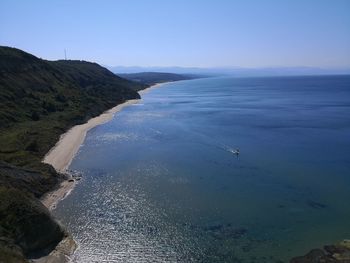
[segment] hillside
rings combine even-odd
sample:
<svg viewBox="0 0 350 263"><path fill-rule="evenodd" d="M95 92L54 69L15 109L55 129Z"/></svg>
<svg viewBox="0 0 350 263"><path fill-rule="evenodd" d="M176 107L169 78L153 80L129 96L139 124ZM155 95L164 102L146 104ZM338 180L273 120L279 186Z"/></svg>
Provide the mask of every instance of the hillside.
<svg viewBox="0 0 350 263"><path fill-rule="evenodd" d="M18 49L6 47L0 47L0 262L25 262L23 257L30 256L55 245L65 234L64 230L52 219L48 211L37 199L57 184L62 179L51 166L41 163L42 158L57 141L60 135L73 126L100 114L106 110L129 99L139 98L137 91L146 87L146 85L132 82L117 76L111 72L95 63L65 60L57 61L46 61Z"/></svg>
<svg viewBox="0 0 350 263"><path fill-rule="evenodd" d="M199 78L200 76L191 75L187 74L176 74L172 73L154 72L142 72L140 73L119 74L117 75L119 76L129 80L140 83L144 83L149 85L153 85L153 84L166 82L184 80Z"/></svg>

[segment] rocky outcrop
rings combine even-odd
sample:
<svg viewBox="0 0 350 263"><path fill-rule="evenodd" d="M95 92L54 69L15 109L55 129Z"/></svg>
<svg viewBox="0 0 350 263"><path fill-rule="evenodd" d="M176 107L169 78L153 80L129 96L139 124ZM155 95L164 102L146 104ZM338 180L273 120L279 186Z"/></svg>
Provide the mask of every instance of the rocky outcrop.
<svg viewBox="0 0 350 263"><path fill-rule="evenodd" d="M324 247L323 249L314 249L305 255L300 257L296 257L290 260L290 263L350 263L350 240L345 240L337 244L325 246Z"/></svg>

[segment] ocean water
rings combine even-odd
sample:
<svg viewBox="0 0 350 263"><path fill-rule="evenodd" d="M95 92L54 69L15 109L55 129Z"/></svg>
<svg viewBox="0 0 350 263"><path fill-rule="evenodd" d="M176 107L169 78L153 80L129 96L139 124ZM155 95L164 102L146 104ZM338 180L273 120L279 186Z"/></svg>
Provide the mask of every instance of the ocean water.
<svg viewBox="0 0 350 263"><path fill-rule="evenodd" d="M71 194L58 205L53 214L70 230L79 245L72 262L287 262L291 257L303 254L312 249L350 237L350 76L233 78L229 77L202 79L169 83L145 93L139 102L124 109L109 122L91 130L70 168L83 173L83 178ZM236 148L240 149L239 157L233 152Z"/></svg>

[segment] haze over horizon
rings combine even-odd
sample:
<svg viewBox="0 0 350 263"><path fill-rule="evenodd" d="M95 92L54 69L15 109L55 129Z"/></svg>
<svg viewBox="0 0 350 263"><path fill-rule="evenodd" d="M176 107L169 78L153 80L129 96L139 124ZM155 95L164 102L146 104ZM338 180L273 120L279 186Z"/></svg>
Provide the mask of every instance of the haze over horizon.
<svg viewBox="0 0 350 263"><path fill-rule="evenodd" d="M233 1L225 0L204 2L199 0L170 2L158 0L144 1L48 1L17 1L3 0L0 5L2 12L0 19L0 44L19 48L45 59L55 60L64 58L64 48L69 59L87 60L110 66L170 67L174 66L207 68L226 67L258 68L283 67L309 67L339 69L350 68L350 2L343 0L278 1L268 0Z"/></svg>
<svg viewBox="0 0 350 263"><path fill-rule="evenodd" d="M101 262L146 263L150 262L179 263L220 263L224 262L257 263L350 263L350 0L0 0L0 263L92 263Z"/></svg>

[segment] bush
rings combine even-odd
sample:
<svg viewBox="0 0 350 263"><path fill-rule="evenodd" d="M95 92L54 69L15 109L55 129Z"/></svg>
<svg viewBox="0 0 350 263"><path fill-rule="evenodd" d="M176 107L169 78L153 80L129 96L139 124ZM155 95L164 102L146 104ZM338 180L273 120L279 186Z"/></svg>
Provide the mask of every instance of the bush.
<svg viewBox="0 0 350 263"><path fill-rule="evenodd" d="M31 117L31 118L33 121L37 121L40 120L40 115L36 112L32 112Z"/></svg>
<svg viewBox="0 0 350 263"><path fill-rule="evenodd" d="M42 107L49 112L55 112L56 110L56 105L50 101L43 101Z"/></svg>

